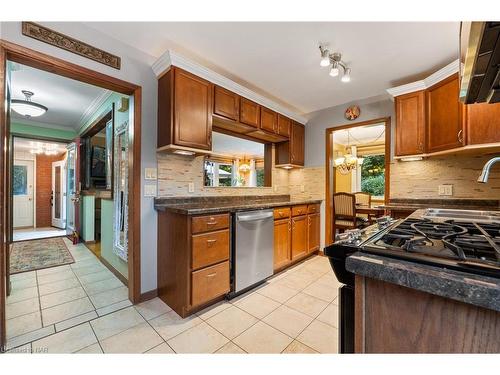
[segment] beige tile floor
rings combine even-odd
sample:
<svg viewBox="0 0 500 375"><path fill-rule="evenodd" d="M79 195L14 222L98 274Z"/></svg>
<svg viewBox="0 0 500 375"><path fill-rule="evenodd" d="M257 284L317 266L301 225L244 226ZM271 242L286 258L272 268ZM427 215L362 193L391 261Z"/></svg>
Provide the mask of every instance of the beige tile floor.
<svg viewBox="0 0 500 375"><path fill-rule="evenodd" d="M127 299L126 289L115 276L103 267L91 252L82 245L73 246L67 243L76 260L75 264L13 277L14 293L8 300L7 313L8 346L12 352L55 353L286 353L337 353L338 322L337 290L339 285L325 257L313 257L277 275L262 285L230 301L223 301L185 319L181 318L158 298L133 306Z"/></svg>

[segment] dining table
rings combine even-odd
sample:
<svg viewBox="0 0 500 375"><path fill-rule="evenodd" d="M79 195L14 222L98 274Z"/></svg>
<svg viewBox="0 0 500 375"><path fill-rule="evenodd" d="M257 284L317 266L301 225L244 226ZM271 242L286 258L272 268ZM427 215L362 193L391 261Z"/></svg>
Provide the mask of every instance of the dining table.
<svg viewBox="0 0 500 375"><path fill-rule="evenodd" d="M369 216L370 217L379 217L384 215L385 210L383 207L377 206L372 206L361 204L356 204L355 209L356 207L356 214L365 214Z"/></svg>

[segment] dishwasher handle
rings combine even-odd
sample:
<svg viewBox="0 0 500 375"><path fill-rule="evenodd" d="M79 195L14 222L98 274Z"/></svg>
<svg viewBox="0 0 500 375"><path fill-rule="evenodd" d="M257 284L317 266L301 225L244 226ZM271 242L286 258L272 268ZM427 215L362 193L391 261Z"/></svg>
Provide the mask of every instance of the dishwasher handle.
<svg viewBox="0 0 500 375"><path fill-rule="evenodd" d="M274 216L274 212L268 212L264 213L252 214L254 213L237 216L237 220L240 222L247 222L264 220L270 218Z"/></svg>

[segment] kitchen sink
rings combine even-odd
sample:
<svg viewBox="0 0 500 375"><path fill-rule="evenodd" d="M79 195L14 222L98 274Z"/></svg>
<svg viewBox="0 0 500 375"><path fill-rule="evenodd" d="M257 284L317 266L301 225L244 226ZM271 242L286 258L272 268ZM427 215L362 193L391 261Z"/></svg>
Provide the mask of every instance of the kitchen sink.
<svg viewBox="0 0 500 375"><path fill-rule="evenodd" d="M500 212L496 211L467 210L451 209L444 209L430 208L425 210L423 217L429 219L434 219L438 218L445 219L452 219L458 221L488 222L489 223L500 223Z"/></svg>

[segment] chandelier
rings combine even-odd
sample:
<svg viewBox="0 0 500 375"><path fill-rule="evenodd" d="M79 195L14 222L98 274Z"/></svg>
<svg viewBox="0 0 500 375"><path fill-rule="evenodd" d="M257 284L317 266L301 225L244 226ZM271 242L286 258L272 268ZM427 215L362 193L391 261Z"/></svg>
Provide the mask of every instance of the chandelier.
<svg viewBox="0 0 500 375"><path fill-rule="evenodd" d="M346 150L343 156L337 157L334 161L334 165L340 173L344 175L349 173L354 170L359 166L363 165L364 158L353 156L351 152L350 141L350 134L348 129L347 132L347 136L348 138L347 143Z"/></svg>
<svg viewBox="0 0 500 375"><path fill-rule="evenodd" d="M347 67L346 63L342 61L342 57L341 53L337 52L330 53L330 52L325 46L321 45L319 47L321 55L321 59L320 64L321 67L327 67L331 65L329 76L335 77L339 75L341 67L343 72L341 79L342 82L349 82L351 78L350 76L351 72L351 69Z"/></svg>

